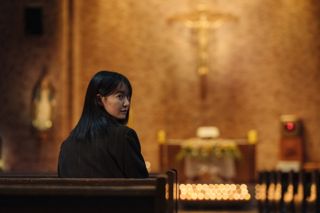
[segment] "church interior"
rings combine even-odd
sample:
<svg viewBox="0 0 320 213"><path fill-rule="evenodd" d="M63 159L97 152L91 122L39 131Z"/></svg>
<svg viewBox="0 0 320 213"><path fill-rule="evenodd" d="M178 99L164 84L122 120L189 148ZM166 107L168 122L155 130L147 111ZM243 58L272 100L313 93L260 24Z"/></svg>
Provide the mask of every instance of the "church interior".
<svg viewBox="0 0 320 213"><path fill-rule="evenodd" d="M232 212L228 209L245 209L244 212L267 212L262 208L277 209L288 199L291 181L293 186L292 197L298 196L298 186L303 181L306 194L297 208L305 209L309 203L310 212L317 212L320 207L320 189L317 188L312 203L313 187L319 183L320 153L320 49L320 2L315 0L239 0L235 1L215 0L150 0L146 1L122 0L12 0L0 2L0 101L0 174L55 175L60 146L78 121L82 111L85 93L89 80L99 70L112 70L126 75L132 84L133 92L128 126L136 130L140 140L142 153L150 173L162 173L170 169L178 170L179 194L179 212L201 212L203 206L206 212ZM285 183L277 201L277 184ZM281 212L293 212L294 200L292 206Z"/></svg>

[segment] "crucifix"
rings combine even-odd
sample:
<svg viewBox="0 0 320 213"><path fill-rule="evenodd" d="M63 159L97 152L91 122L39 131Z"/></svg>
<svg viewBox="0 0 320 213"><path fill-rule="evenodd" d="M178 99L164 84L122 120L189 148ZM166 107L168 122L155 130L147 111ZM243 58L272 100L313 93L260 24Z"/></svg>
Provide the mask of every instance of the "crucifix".
<svg viewBox="0 0 320 213"><path fill-rule="evenodd" d="M209 11L206 6L200 5L197 10L187 13L174 16L168 19L168 24L177 22L182 23L188 28L194 31L196 35L197 43L197 72L200 78L200 94L202 99L206 99L207 93L207 75L209 71L208 60L208 49L209 45L208 38L208 33L210 29L216 29L221 26L224 22L229 21L233 21L238 20L233 15L222 13Z"/></svg>

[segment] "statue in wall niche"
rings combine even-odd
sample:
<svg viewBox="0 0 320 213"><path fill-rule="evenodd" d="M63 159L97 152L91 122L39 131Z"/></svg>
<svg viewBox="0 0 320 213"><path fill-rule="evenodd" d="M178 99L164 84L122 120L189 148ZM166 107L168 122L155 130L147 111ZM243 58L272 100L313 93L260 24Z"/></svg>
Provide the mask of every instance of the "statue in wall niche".
<svg viewBox="0 0 320 213"><path fill-rule="evenodd" d="M45 131L50 129L53 125L53 117L55 102L55 91L49 77L49 74L46 68L44 68L41 74L34 87L32 97L32 125L36 130L41 131Z"/></svg>

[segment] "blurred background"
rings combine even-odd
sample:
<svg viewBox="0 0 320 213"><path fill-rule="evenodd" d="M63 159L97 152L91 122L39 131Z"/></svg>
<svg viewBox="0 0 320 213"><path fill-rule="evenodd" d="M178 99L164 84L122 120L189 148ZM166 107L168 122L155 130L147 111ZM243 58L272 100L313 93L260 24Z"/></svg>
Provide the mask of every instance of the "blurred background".
<svg viewBox="0 0 320 213"><path fill-rule="evenodd" d="M184 140L196 137L197 128L204 126L215 126L219 131L219 138L242 140L247 140L249 131L254 132L254 171L274 169L279 164L280 146L282 136L281 115L292 115L303 123L303 162L320 162L320 140L320 69L320 2L315 0L238 0L234 1L218 0L145 0L141 1L127 0L13 0L0 2L0 126L2 170L8 172L55 172L60 145L78 120L81 113L87 84L94 73L100 70L112 70L120 72L127 76L134 86L129 126L136 130L140 138L143 154L153 173L161 170L159 144L170 139Z"/></svg>

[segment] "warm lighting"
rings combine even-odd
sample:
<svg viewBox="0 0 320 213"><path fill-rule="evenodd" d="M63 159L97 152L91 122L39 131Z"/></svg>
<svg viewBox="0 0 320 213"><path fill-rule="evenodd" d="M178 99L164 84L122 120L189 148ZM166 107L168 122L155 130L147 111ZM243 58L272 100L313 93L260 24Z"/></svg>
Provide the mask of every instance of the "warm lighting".
<svg viewBox="0 0 320 213"><path fill-rule="evenodd" d="M293 200L294 198L295 203L301 203L303 201L304 193L304 188L303 184L299 183L297 188L297 192L295 194Z"/></svg>
<svg viewBox="0 0 320 213"><path fill-rule="evenodd" d="M275 184L273 183L271 183L268 189L268 194L267 192L268 196L268 200L272 201L273 199L274 201L275 191Z"/></svg>
<svg viewBox="0 0 320 213"><path fill-rule="evenodd" d="M268 193L265 191L267 191L267 187L266 184L257 184L255 187L255 199L258 201L263 201L267 199L266 195L268 195L268 200L273 201L277 201L281 199L282 193L282 188L281 184L273 184L272 182L268 188Z"/></svg>
<svg viewBox="0 0 320 213"><path fill-rule="evenodd" d="M281 200L282 192L282 186L279 182L278 184L276 184L275 192L274 199L277 201Z"/></svg>
<svg viewBox="0 0 320 213"><path fill-rule="evenodd" d="M285 203L290 203L293 199L294 192L294 188L292 184L289 184L288 189L287 187L287 191L284 195L284 199Z"/></svg>
<svg viewBox="0 0 320 213"><path fill-rule="evenodd" d="M251 196L248 190L248 186L244 184L180 184L179 188L180 192L180 199L183 200L191 200L196 201L194 200L200 201L204 200L209 201L207 200L215 201L213 200L222 201L247 201L251 199Z"/></svg>
<svg viewBox="0 0 320 213"><path fill-rule="evenodd" d="M317 198L317 185L313 183L310 188L310 195L311 196L307 197L307 202L315 202Z"/></svg>
<svg viewBox="0 0 320 213"><path fill-rule="evenodd" d="M256 130L252 129L248 131L247 136L248 143L252 144L256 144L258 140L258 134Z"/></svg>
<svg viewBox="0 0 320 213"><path fill-rule="evenodd" d="M166 140L166 132L163 130L159 130L157 134L157 139L159 144L165 144Z"/></svg>
<svg viewBox="0 0 320 213"><path fill-rule="evenodd" d="M282 188L281 184L270 184L269 188L268 189L268 193L266 193L266 184L257 184L255 188L255 197L257 201L265 201L266 199L266 194L268 194L268 200L271 201L278 201L281 199L282 193ZM284 195L284 201L287 203L291 202L294 198L294 191L293 186L294 185L290 184L285 194ZM301 190L302 189L298 190L301 191Z"/></svg>

